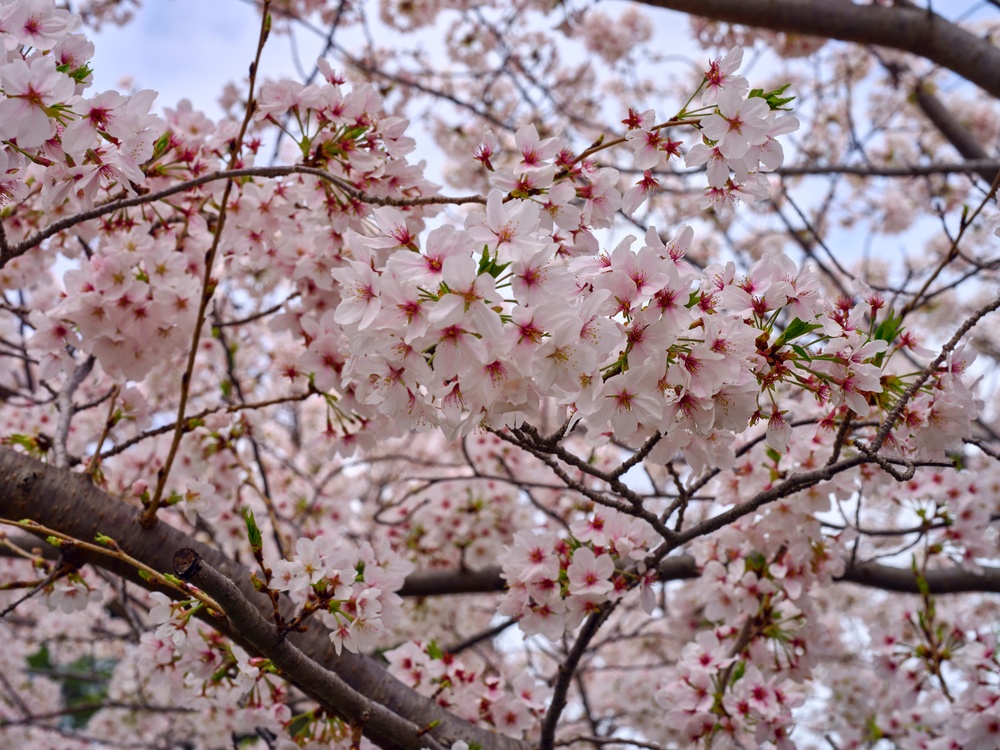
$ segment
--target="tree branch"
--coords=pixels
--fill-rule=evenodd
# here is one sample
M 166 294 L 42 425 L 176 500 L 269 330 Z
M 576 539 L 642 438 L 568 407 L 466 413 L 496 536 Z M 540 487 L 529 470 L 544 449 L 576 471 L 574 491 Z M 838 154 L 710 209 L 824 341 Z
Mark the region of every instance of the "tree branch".
M 399 594 L 405 596 L 418 596 L 497 592 L 504 590 L 505 584 L 499 567 L 492 567 L 471 574 L 466 571 L 428 571 L 411 574 Z M 937 595 L 981 592 L 1000 593 L 1000 568 L 983 567 L 981 573 L 975 573 L 959 567 L 926 570 L 924 574 L 931 594 Z M 920 593 L 917 582 L 910 568 L 899 568 L 874 562 L 852 563 L 845 558 L 845 572 L 835 582 L 852 583 L 883 590 L 904 593 Z M 702 575 L 692 556 L 686 554 L 663 559 L 658 568 L 658 581 L 697 579 Z
M 407 577 L 403 587 L 398 593 L 404 597 L 440 596 L 499 592 L 504 590 L 505 584 L 500 567 L 490 567 L 479 571 L 453 570 L 418 571 Z M 1000 567 L 983 567 L 979 574 L 957 567 L 926 570 L 925 575 L 931 594 L 938 595 L 981 592 L 1000 593 Z M 903 593 L 920 593 L 910 568 L 899 568 L 874 562 L 851 563 L 847 558 L 845 573 L 834 581 L 858 584 L 873 588 Z M 666 558 L 658 566 L 658 580 L 662 582 L 700 578 L 700 572 L 692 556 L 685 554 Z M 23 549 L 39 548 L 44 559 L 58 559 L 59 551 L 37 538 L 27 534 L 10 535 L 11 542 Z M 0 557 L 14 555 L 9 549 L 0 547 Z M 918 529 L 911 529 L 906 533 L 918 533 Z
M 915 164 L 910 166 L 893 166 L 842 164 L 812 165 L 791 165 L 779 168 L 774 173 L 783 176 L 818 175 L 848 175 L 882 177 L 913 177 L 940 174 L 965 174 L 974 172 L 990 181 L 1000 168 L 1000 160 L 984 157 L 971 158 L 967 162 Z
M 920 82 L 915 89 L 915 99 L 921 111 L 964 158 L 978 162 L 982 162 L 989 159 L 989 154 L 967 129 L 956 119 L 954 115 L 932 91 L 926 83 Z M 997 175 L 997 168 L 984 167 L 976 170 L 977 174 L 989 183 L 993 182 Z
M 231 180 L 241 177 L 280 177 L 295 174 L 307 174 L 331 183 L 353 198 L 363 203 L 384 206 L 403 206 L 476 203 L 485 204 L 485 199 L 480 196 L 466 196 L 451 198 L 444 196 L 435 196 L 404 198 L 373 196 L 355 187 L 349 182 L 320 169 L 301 165 L 282 167 L 252 167 L 215 172 L 182 182 L 156 192 L 113 201 L 59 220 L 30 236 L 4 253 L 0 247 L 0 269 L 10 260 L 20 256 L 50 237 L 84 222 L 124 209 L 154 202 L 218 180 Z
M 833 0 L 656 0 L 642 0 L 645 4 L 688 13 L 720 21 L 902 50 L 924 58 L 952 71 L 1000 99 L 1000 49 L 927 9 L 858 4 Z
M 928 584 L 929 593 L 934 595 L 976 592 L 1000 593 L 1000 568 L 983 568 L 982 573 L 978 574 L 959 567 L 926 570 L 923 574 Z M 865 562 L 848 566 L 843 575 L 837 581 L 848 582 L 888 591 L 919 594 L 918 581 L 910 568 L 898 568 L 873 562 Z
M 459 570 L 418 571 L 407 577 L 403 587 L 398 593 L 404 597 L 439 596 L 501 592 L 506 588 L 500 567 L 490 567 L 479 571 Z M 1000 593 L 1000 567 L 983 567 L 979 574 L 957 567 L 926 570 L 925 575 L 931 594 L 938 595 L 981 592 Z M 852 563 L 845 559 L 846 566 L 844 574 L 835 580 L 899 593 L 920 593 L 910 568 L 899 568 L 874 562 Z M 685 554 L 665 558 L 658 567 L 658 581 L 697 579 L 701 574 L 692 556 Z M 39 548 L 44 559 L 56 560 L 60 551 L 28 534 L 9 535 L 12 543 L 23 549 Z M 0 557 L 15 556 L 8 548 L 0 547 Z M 0 513 L 3 513 L 3 490 L 0 488 Z M 912 529 L 906 533 L 916 533 L 920 529 Z M 5 477 L 0 468 L 0 478 Z
M 293 645 L 276 626 L 265 619 L 257 608 L 248 601 L 235 583 L 213 567 L 191 548 L 182 548 L 175 553 L 173 560 L 174 573 L 196 585 L 215 599 L 222 607 L 233 631 L 238 632 L 256 653 L 268 659 L 310 696 L 356 727 L 360 726 L 366 735 L 376 741 L 388 739 L 395 745 L 412 750 L 428 747 L 432 750 L 442 750 L 442 746 L 430 733 L 421 732 L 422 726 L 401 718 L 352 688 L 333 672 L 324 668 Z
M 7 448 L 0 448 L 0 517 L 17 520 L 30 519 L 69 536 L 91 542 L 99 531 L 115 540 L 124 552 L 160 572 L 171 571 L 173 552 L 186 546 L 195 549 L 201 558 L 235 584 L 242 595 L 265 616 L 272 610 L 268 599 L 253 589 L 248 569 L 164 522 L 145 530 L 137 523 L 140 510 L 112 497 L 92 485 L 84 476 L 51 467 Z M 485 730 L 461 719 L 398 681 L 375 661 L 361 654 L 335 654 L 328 631 L 317 621 L 306 632 L 287 635 L 290 642 L 310 658 L 335 673 L 354 690 L 406 720 L 422 727 L 439 721 L 432 734 L 443 746 L 461 739 L 481 744 L 484 750 L 527 750 L 525 743 Z M 72 559 L 75 564 L 93 563 L 147 588 L 152 587 L 138 576 L 135 569 L 109 558 L 72 550 Z M 245 639 L 225 621 L 210 618 L 205 621 L 239 642 Z M 400 748 L 391 738 L 374 735 L 380 730 L 373 725 L 366 729 L 373 741 L 385 748 Z M 169 595 L 176 595 L 175 591 L 163 590 Z

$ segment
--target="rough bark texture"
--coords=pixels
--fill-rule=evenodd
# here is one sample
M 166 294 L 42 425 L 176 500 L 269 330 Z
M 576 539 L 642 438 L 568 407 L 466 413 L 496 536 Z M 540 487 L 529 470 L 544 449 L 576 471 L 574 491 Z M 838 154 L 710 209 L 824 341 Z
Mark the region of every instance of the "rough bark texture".
M 248 601 L 235 583 L 205 561 L 192 548 L 183 548 L 174 555 L 173 569 L 175 573 L 210 595 L 223 609 L 231 628 L 239 632 L 258 654 L 268 659 L 286 675 L 294 675 L 296 684 L 321 705 L 333 707 L 337 715 L 355 727 L 360 727 L 383 746 L 396 746 L 410 750 L 444 750 L 427 728 L 404 719 L 352 688 L 333 672 L 324 668 L 301 651 Z
M 475 572 L 430 571 L 416 573 L 407 578 L 404 588 L 398 593 L 404 596 L 446 595 L 460 593 L 482 593 L 503 590 L 504 584 L 499 568 L 489 568 Z M 976 573 L 957 567 L 927 570 L 924 575 L 930 594 L 940 595 L 977 592 L 1000 593 L 1000 569 L 987 567 Z M 917 579 L 909 568 L 899 568 L 872 562 L 852 563 L 846 561 L 845 572 L 836 582 L 852 583 L 878 589 L 902 593 L 920 593 Z M 701 574 L 693 558 L 686 554 L 665 559 L 659 566 L 659 580 L 664 581 L 698 578 Z
M 99 531 L 115 540 L 124 552 L 160 572 L 171 573 L 174 554 L 183 547 L 191 548 L 213 568 L 234 583 L 243 597 L 267 618 L 272 610 L 266 597 L 252 589 L 249 570 L 220 553 L 162 522 L 147 531 L 138 524 L 139 509 L 111 497 L 95 487 L 83 476 L 54 468 L 6 448 L 0 448 L 0 517 L 17 521 L 29 519 L 69 536 L 91 542 Z M 381 665 L 366 656 L 347 653 L 336 655 L 327 630 L 317 622 L 311 622 L 309 631 L 288 635 L 289 641 L 301 652 L 336 675 L 357 692 L 420 728 L 439 721 L 431 734 L 441 745 L 448 746 L 460 739 L 481 744 L 484 750 L 525 750 L 527 744 L 468 724 L 391 676 Z M 149 589 L 132 568 L 108 557 L 76 551 L 71 552 L 75 562 L 90 562 L 121 575 Z M 400 748 L 375 720 L 365 726 L 365 735 L 384 748 Z M 207 621 L 246 647 L 255 650 L 249 640 L 222 620 Z
M 430 742 L 414 741 L 412 726 L 423 727 L 439 722 L 429 735 L 446 748 L 459 739 L 478 743 L 486 750 L 526 750 L 527 744 L 476 727 L 461 720 L 393 678 L 380 664 L 365 656 L 346 653 L 336 657 L 328 632 L 317 622 L 311 622 L 308 632 L 290 634 L 287 639 L 294 650 L 267 644 L 270 610 L 269 601 L 251 587 L 249 569 L 163 522 L 144 530 L 137 521 L 139 509 L 112 497 L 93 486 L 84 476 L 48 466 L 11 450 L 0 447 L 0 517 L 15 520 L 29 519 L 69 536 L 90 542 L 98 532 L 113 538 L 125 553 L 162 572 L 171 572 L 175 552 L 190 547 L 218 574 L 233 584 L 234 602 L 241 599 L 258 611 L 256 619 L 229 610 L 230 620 L 207 620 L 252 652 L 282 661 L 290 679 L 318 700 L 328 702 L 336 713 L 352 719 L 360 713 L 371 717 L 363 731 L 375 744 L 395 750 L 417 750 Z M 498 568 L 476 572 L 422 573 L 411 575 L 401 593 L 412 596 L 497 591 L 504 587 Z M 850 564 L 841 580 L 893 591 L 918 593 L 917 581 L 910 570 L 873 563 Z M 980 575 L 957 569 L 927 571 L 926 580 L 932 593 L 943 594 L 971 591 L 1000 592 L 1000 570 L 986 569 Z M 110 557 L 74 550 L 65 553 L 77 564 L 93 563 L 149 588 L 131 567 Z M 663 580 L 695 578 L 701 573 L 689 555 L 665 558 L 659 574 Z M 351 689 L 350 700 L 338 700 L 316 667 L 326 668 Z M 367 705 L 362 698 L 382 707 L 400 720 L 378 720 L 382 709 L 367 712 L 358 706 Z
M 925 9 L 904 6 L 884 7 L 873 5 L 858 5 L 840 0 L 642 0 L 645 4 L 688 13 L 720 21 L 897 49 L 923 57 L 954 72 L 1000 99 L 1000 49 Z
M 981 161 L 989 158 L 989 154 L 968 130 L 933 92 L 926 84 L 919 84 L 914 93 L 916 103 L 922 112 L 963 157 L 971 161 Z M 982 178 L 991 184 L 996 177 L 996 168 L 985 168 L 976 171 Z

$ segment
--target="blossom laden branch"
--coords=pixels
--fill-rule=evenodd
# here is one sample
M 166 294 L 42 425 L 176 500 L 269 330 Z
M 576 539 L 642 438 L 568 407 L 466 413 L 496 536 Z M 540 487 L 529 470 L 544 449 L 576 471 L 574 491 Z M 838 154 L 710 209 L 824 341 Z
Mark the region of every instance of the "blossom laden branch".
M 183 426 L 201 334 L 210 302 L 215 292 L 216 284 L 213 280 L 214 264 L 223 235 L 229 203 L 228 198 L 235 182 L 230 179 L 225 182 L 221 198 L 211 243 L 205 258 L 200 300 L 194 325 L 185 369 L 181 377 L 176 421 L 177 427 L 174 431 L 170 446 L 162 466 L 158 469 L 155 487 L 148 501 L 144 499 L 145 508 L 140 518 L 140 524 L 147 528 L 154 525 L 165 487 L 183 436 Z M 237 135 L 229 144 L 229 163 L 227 169 L 232 169 L 238 166 L 244 139 L 256 109 L 255 90 L 258 68 L 271 27 L 270 0 L 263 0 L 261 24 L 255 57 L 250 67 L 248 94 L 243 120 Z
M 402 207 L 410 206 L 484 204 L 486 199 L 478 195 L 456 196 L 424 196 L 410 197 L 376 196 L 356 187 L 346 180 L 317 167 L 300 164 L 287 166 L 243 167 L 215 172 L 180 182 L 157 191 L 115 200 L 58 220 L 15 245 L 9 247 L 5 253 L 0 246 L 0 268 L 13 259 L 19 257 L 48 239 L 75 226 L 121 210 L 162 201 L 172 196 L 188 192 L 198 187 L 222 180 L 230 181 L 248 177 L 260 177 L 275 178 L 297 174 L 310 175 L 333 185 L 358 202 L 370 205 Z
M 0 410 L 8 425 L 0 452 L 0 511 L 88 543 L 97 533 L 152 570 L 167 570 L 179 545 L 219 572 L 221 608 L 257 610 L 207 628 L 209 607 L 131 591 L 104 570 L 157 589 L 123 561 L 77 545 L 67 557 L 108 584 L 140 645 L 120 644 L 150 685 L 167 672 L 194 686 L 209 709 L 228 709 L 244 689 L 237 716 L 264 717 L 274 734 L 359 748 L 363 732 L 391 750 L 407 750 L 374 725 L 397 718 L 406 743 L 427 736 L 454 750 L 523 750 L 525 735 L 552 747 L 560 734 L 603 734 L 609 727 L 666 745 L 785 743 L 818 655 L 833 672 L 848 645 L 815 640 L 835 608 L 810 606 L 819 595 L 834 600 L 869 545 L 912 544 L 923 606 L 909 634 L 852 609 L 874 644 L 903 644 L 851 666 L 909 675 L 910 635 L 932 648 L 912 685 L 927 704 L 955 699 L 953 715 L 908 730 L 968 744 L 985 684 L 995 702 L 996 654 L 965 598 L 935 612 L 928 590 L 946 555 L 980 561 L 990 556 L 992 463 L 960 447 L 980 409 L 959 347 L 928 375 L 916 325 L 941 312 L 926 303 L 953 288 L 987 284 L 997 262 L 971 248 L 948 251 L 936 289 L 923 288 L 905 329 L 883 295 L 905 289 L 919 271 L 866 288 L 865 273 L 821 241 L 837 269 L 793 261 L 769 227 L 748 258 L 743 245 L 767 219 L 729 220 L 737 201 L 765 201 L 789 144 L 804 158 L 918 164 L 947 143 L 892 92 L 870 138 L 859 127 L 853 94 L 873 76 L 856 68 L 870 51 L 830 47 L 841 72 L 817 83 L 801 140 L 782 138 L 798 126 L 783 87 L 765 93 L 739 74 L 741 47 L 721 53 L 680 96 L 684 130 L 634 105 L 653 92 L 674 99 L 666 84 L 614 86 L 598 65 L 568 71 L 551 41 L 502 8 L 480 7 L 455 13 L 456 57 L 488 63 L 467 81 L 449 76 L 446 96 L 527 124 L 497 138 L 430 113 L 453 158 L 444 171 L 487 195 L 428 224 L 442 198 L 407 155 L 416 147 L 400 114 L 412 92 L 361 85 L 350 90 L 328 60 L 316 62 L 323 82 L 272 81 L 230 98 L 228 120 L 216 125 L 190 107 L 150 116 L 151 93 L 84 95 L 91 73 L 74 56 L 72 15 L 41 0 L 2 26 L 8 59 L 0 74 L 0 192 L 8 234 L 43 245 L 7 264 L 0 280 L 20 298 L 0 302 L 0 351 L 18 370 L 0 375 Z M 617 18 L 587 7 L 558 27 L 613 66 L 640 50 L 645 27 L 634 7 Z M 872 204 L 896 228 L 894 209 L 927 202 L 946 228 L 976 181 L 925 179 L 899 201 Z M 120 190 L 141 201 L 46 241 L 37 231 L 55 212 L 90 206 Z M 832 180 L 819 209 L 791 204 L 817 239 L 835 212 L 869 200 L 860 180 Z M 283 175 L 237 174 L 277 127 L 294 141 L 303 162 Z M 331 693 L 290 721 L 287 688 L 298 680 L 270 661 L 287 642 L 307 661 L 285 663 Z M 704 163 L 708 186 L 701 196 L 662 201 L 658 174 L 684 153 L 689 168 Z M 341 7 L 334 22 L 370 33 L 377 24 L 430 23 L 432 6 L 376 17 Z M 733 258 L 685 225 L 669 237 L 656 231 L 712 207 Z M 52 565 L 7 543 L 15 582 L 33 586 Z M 160 200 L 134 192 L 220 168 L 212 183 Z M 206 307 L 223 293 L 232 301 L 236 326 L 206 337 Z M 136 507 L 166 456 L 155 494 L 163 506 L 154 529 L 138 525 Z M 49 452 L 58 396 L 90 356 L 98 363 L 62 402 L 61 451 Z M 612 145 L 630 150 L 638 182 L 591 158 Z M 612 697 L 592 675 L 629 670 L 643 688 Z M 948 652 L 938 627 L 977 655 L 951 661 L 962 677 L 941 685 Z M 641 209 L 643 234 L 606 247 L 606 232 Z M 501 648 L 496 614 L 531 638 L 521 651 Z M 439 638 L 482 652 L 494 675 L 441 649 Z M 402 604 L 399 589 L 417 596 L 488 589 L 496 595 Z M 624 141 L 594 138 L 620 129 L 595 121 L 616 106 L 627 115 Z M 839 697 L 825 700 L 840 743 L 852 730 Z M 552 703 L 539 681 L 558 652 L 564 658 Z M 969 133 L 995 120 L 990 102 L 972 102 Z M 663 639 L 661 659 L 632 664 L 636 644 Z M 245 519 L 259 577 L 234 562 L 246 553 L 239 518 Z M 808 259 L 813 243 L 778 211 Z M 877 695 L 871 734 L 892 710 Z M 87 475 L 68 478 L 82 460 L 70 454 L 93 452 Z M 243 620 L 261 626 L 256 647 L 239 631 Z M 131 729 L 155 745 L 157 730 L 144 721 Z M 15 620 L 42 613 L 39 600 L 27 600 Z M 363 654 L 386 646 L 387 671 Z M 50 286 L 63 256 L 65 296 Z M 98 623 L 105 610 L 85 603 L 80 615 Z M 617 103 L 599 102 L 581 87 L 614 93 Z M 835 500 L 845 523 L 822 522 Z M 961 455 L 963 471 L 953 471 L 941 455 Z M 575 684 L 583 711 L 567 716 Z M 215 549 L 170 526 L 196 529 Z M 392 67 L 371 42 L 367 59 Z M 60 465 L 31 464 L 18 449 Z M 302 20 L 301 0 L 282 4 Z M 24 645 L 37 637 L 14 622 Z M 361 696 L 388 713 L 374 718 Z M 767 40 L 752 30 L 721 33 Z
M 950 340 L 944 345 L 935 359 L 927 365 L 914 381 L 909 385 L 883 420 L 882 426 L 868 445 L 869 452 L 878 453 L 903 410 L 916 393 L 949 357 L 967 333 L 985 316 L 1000 309 L 1000 295 L 995 300 L 986 304 L 973 313 L 955 332 Z
M 164 522 L 146 530 L 138 522 L 139 510 L 101 491 L 85 477 L 50 467 L 5 447 L 0 447 L 0 517 L 37 522 L 46 521 L 44 536 L 51 532 L 69 539 L 93 539 L 99 532 L 113 539 L 122 552 L 153 571 L 170 571 L 173 563 L 173 552 L 182 548 L 193 548 L 201 559 L 235 585 L 246 600 L 254 603 L 263 618 L 271 609 L 269 600 L 254 589 L 249 570 L 219 552 Z M 525 744 L 466 722 L 387 674 L 383 666 L 366 656 L 346 652 L 337 657 L 331 643 L 329 631 L 319 623 L 313 623 L 305 633 L 288 633 L 287 640 L 323 668 L 333 670 L 354 690 L 416 726 L 436 725 L 435 736 L 447 738 L 447 746 L 462 738 L 478 742 L 486 750 L 526 750 Z M 81 546 L 74 550 L 78 564 L 95 564 L 147 589 L 152 584 L 138 575 L 136 567 L 103 550 Z M 227 620 L 208 618 L 208 624 L 239 641 L 239 632 L 230 628 Z M 207 609 L 201 609 L 196 616 L 205 620 Z M 33 529 L 18 523 L 26 532 Z M 400 747 L 390 742 L 387 747 Z M 291 606 L 283 599 L 283 607 Z
M 59 549 L 62 554 L 72 554 L 82 552 L 90 556 L 111 558 L 134 569 L 138 578 L 152 585 L 179 593 L 185 596 L 197 599 L 214 613 L 220 612 L 220 607 L 211 597 L 180 583 L 175 579 L 154 569 L 123 551 L 113 538 L 100 532 L 94 535 L 97 544 L 76 538 L 45 526 L 33 520 L 16 521 L 0 517 L 0 524 L 16 527 L 28 532 L 44 537 L 47 543 Z
M 996 97 L 1000 98 L 1000 51 L 987 40 L 978 37 L 943 18 L 932 10 L 898 4 L 893 7 L 845 4 L 831 0 L 817 0 L 804 4 L 796 0 L 642 0 L 645 4 L 684 12 L 726 22 L 902 50 L 928 59 L 956 73 Z
M 404 719 L 351 687 L 334 673 L 325 669 L 289 641 L 277 626 L 267 621 L 256 607 L 248 602 L 237 586 L 191 548 L 181 548 L 173 556 L 173 570 L 179 577 L 198 586 L 219 602 L 234 632 L 258 654 L 268 659 L 305 692 L 327 708 L 351 723 L 362 727 L 365 734 L 381 745 L 397 747 L 407 750 L 444 749 L 434 732 L 422 732 L 420 726 Z

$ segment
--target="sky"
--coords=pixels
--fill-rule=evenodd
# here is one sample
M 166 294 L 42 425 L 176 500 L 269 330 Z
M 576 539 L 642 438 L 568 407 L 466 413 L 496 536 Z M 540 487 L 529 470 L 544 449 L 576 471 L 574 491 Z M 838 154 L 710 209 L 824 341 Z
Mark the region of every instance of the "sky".
M 215 121 L 224 114 L 217 101 L 226 83 L 239 83 L 242 90 L 259 36 L 260 15 L 251 0 L 144 0 L 131 22 L 122 27 L 108 25 L 100 32 L 86 31 L 95 45 L 94 80 L 90 95 L 112 88 L 124 92 L 151 88 L 159 93 L 153 109 L 160 113 L 186 99 Z M 315 35 L 299 30 L 293 43 L 287 34 L 273 33 L 266 44 L 261 69 L 263 79 L 303 79 L 294 62 L 293 49 L 306 73 L 311 72 L 322 43 Z M 655 26 L 655 38 L 676 66 L 683 57 L 701 62 L 705 55 L 692 43 L 684 15 L 647 7 L 647 16 Z M 444 184 L 443 160 L 429 133 L 416 122 L 411 124 L 409 134 L 417 139 L 418 148 L 409 161 L 426 161 L 426 178 L 438 184 Z M 425 45 L 426 50 L 441 57 L 441 64 L 447 64 L 447 53 L 436 40 Z M 604 0 L 599 8 L 612 14 L 628 4 L 619 0 Z M 262 153 L 266 160 L 272 152 L 267 146 Z M 377 13 L 370 13 L 371 22 L 378 24 Z
M 121 87 L 122 78 L 131 77 L 135 89 L 151 88 L 159 92 L 155 110 L 174 106 L 184 98 L 190 99 L 195 107 L 215 119 L 223 113 L 216 100 L 226 83 L 244 81 L 255 51 L 261 17 L 247 3 L 233 0 L 147 0 L 130 23 L 122 27 L 107 26 L 99 33 L 89 32 L 96 49 L 92 65 L 94 69 L 94 92 Z M 266 45 L 262 69 L 267 77 L 296 76 L 288 38 L 275 33 Z M 303 57 L 311 67 L 316 51 L 311 57 L 303 51 Z
M 93 65 L 95 82 L 91 94 L 113 88 L 121 90 L 150 88 L 160 92 L 154 109 L 160 112 L 186 98 L 214 120 L 223 114 L 217 100 L 227 82 L 244 83 L 259 33 L 260 16 L 250 0 L 146 0 L 131 23 L 123 27 L 107 26 L 99 33 L 89 32 L 96 49 Z M 657 45 L 664 51 L 702 63 L 707 62 L 705 53 L 694 49 L 686 19 L 678 14 L 647 8 L 649 19 L 655 24 Z M 291 41 L 287 35 L 273 33 L 265 49 L 261 75 L 273 79 L 284 77 L 302 79 L 293 61 Z M 423 146 L 411 159 L 428 161 L 427 177 L 440 184 L 440 155 L 416 122 L 410 130 Z M 320 48 L 316 36 L 300 32 L 297 36 L 298 55 L 303 66 L 310 71 Z M 928 228 L 922 226 L 916 235 L 887 239 L 893 253 L 903 246 L 919 247 Z M 865 237 L 847 232 L 838 236 L 840 246 L 864 248 Z M 760 59 L 749 76 L 755 80 L 766 77 L 774 60 Z M 604 0 L 599 8 L 611 12 L 624 4 L 613 0 Z M 936 9 L 947 14 L 957 13 L 956 0 Z M 960 0 L 961 9 L 968 11 L 979 7 Z M 750 69 L 754 55 L 745 58 Z M 132 79 L 127 86 L 120 85 L 124 78 Z
M 107 26 L 99 33 L 87 30 L 96 47 L 94 61 L 94 92 L 121 87 L 122 78 L 131 77 L 135 89 L 151 88 L 159 92 L 156 108 L 172 107 L 184 97 L 214 119 L 222 113 L 216 101 L 225 83 L 244 81 L 255 49 L 259 31 L 259 14 L 248 0 L 145 0 L 131 22 L 123 27 Z M 704 57 L 689 39 L 687 23 L 681 14 L 648 8 L 648 16 L 656 27 L 656 39 L 674 56 Z M 300 78 L 292 58 L 292 46 L 288 36 L 274 33 L 266 44 L 262 69 L 265 78 Z M 321 46 L 312 35 L 300 32 L 296 36 L 299 58 L 306 69 L 310 71 Z M 613 12 L 627 4 L 613 0 L 601 3 L 601 9 Z

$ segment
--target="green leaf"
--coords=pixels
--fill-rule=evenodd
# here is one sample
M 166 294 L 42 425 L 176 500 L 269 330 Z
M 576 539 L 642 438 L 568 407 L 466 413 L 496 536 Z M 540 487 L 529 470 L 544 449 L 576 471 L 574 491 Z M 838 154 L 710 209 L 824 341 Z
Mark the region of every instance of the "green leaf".
M 911 570 L 915 577 L 918 590 L 923 597 L 928 597 L 930 594 L 929 584 L 925 576 L 920 570 L 918 566 L 916 557 L 914 554 L 911 558 Z M 923 617 L 925 613 L 921 612 L 918 616 Z
M 477 275 L 480 275 L 486 272 L 490 264 L 490 260 L 488 246 L 484 246 L 482 256 L 481 255 L 479 266 L 477 271 Z
M 256 523 L 252 510 L 248 508 L 244 510 L 243 516 L 247 527 L 248 537 L 252 550 L 259 552 L 262 548 L 262 535 Z
M 19 446 L 29 455 L 35 458 L 43 459 L 48 451 L 51 442 L 46 436 L 41 435 L 13 434 L 0 439 L 0 444 L 5 445 Z
M 874 337 L 877 340 L 882 340 L 892 345 L 903 330 L 902 317 L 897 317 L 894 311 L 889 309 L 886 317 L 875 330 Z M 886 352 L 880 352 L 871 359 L 876 366 L 881 366 L 885 358 Z
M 892 343 L 902 330 L 902 319 L 896 316 L 893 310 L 889 309 L 886 318 L 882 321 L 876 329 L 874 337 L 877 339 Z
M 84 65 L 75 69 L 70 69 L 70 65 L 67 63 L 56 67 L 57 71 L 65 74 L 72 78 L 77 82 L 83 82 L 92 75 L 92 68 L 87 64 Z
M 501 264 L 497 263 L 497 255 L 490 259 L 488 247 L 484 245 L 483 251 L 478 268 L 477 275 L 487 273 L 496 279 L 510 266 L 510 262 Z
M 95 536 L 95 541 L 99 544 L 107 547 L 113 550 L 117 551 L 121 548 L 113 538 L 98 532 Z
M 35 669 L 52 669 L 54 665 L 51 661 L 51 657 L 47 645 L 43 644 L 39 650 L 27 657 L 27 662 L 29 666 Z
M 786 97 L 780 96 L 790 87 L 790 82 L 784 85 L 771 91 L 765 93 L 762 89 L 754 89 L 750 91 L 749 97 L 761 98 L 765 100 L 771 110 L 790 110 L 786 105 L 792 101 L 797 97 Z
M 760 573 L 764 570 L 767 564 L 767 559 L 763 554 L 757 551 L 755 551 L 748 554 L 745 560 L 746 569 L 751 572 Z
M 730 680 L 730 685 L 735 685 L 744 675 L 746 671 L 746 661 L 740 661 L 735 664 Z
M 789 342 L 818 329 L 822 328 L 822 325 L 817 323 L 808 323 L 796 317 L 792 322 L 788 324 L 783 332 L 775 342 L 772 348 L 776 351 Z
M 443 658 L 444 654 L 443 650 L 439 647 L 435 641 L 431 640 L 426 647 L 426 651 L 429 657 L 436 660 Z

